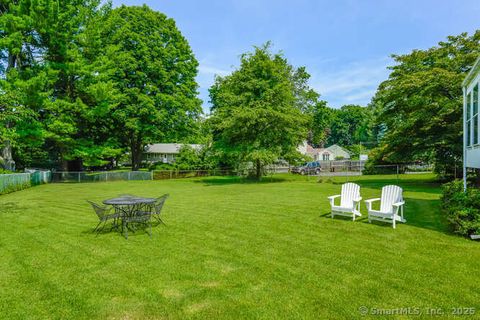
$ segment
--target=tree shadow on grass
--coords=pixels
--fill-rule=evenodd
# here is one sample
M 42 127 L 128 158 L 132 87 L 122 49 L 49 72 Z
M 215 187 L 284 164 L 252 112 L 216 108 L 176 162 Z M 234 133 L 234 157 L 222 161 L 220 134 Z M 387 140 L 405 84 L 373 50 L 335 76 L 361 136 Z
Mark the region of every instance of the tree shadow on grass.
M 290 180 L 284 177 L 269 177 L 271 176 L 263 177 L 260 181 L 256 180 L 242 177 L 234 176 L 229 176 L 227 177 L 211 177 L 199 179 L 194 181 L 196 183 L 202 183 L 206 185 L 219 185 L 242 184 L 266 184 L 283 182 L 290 181 Z
M 6 202 L 4 203 L 0 203 L 0 213 L 11 213 L 20 214 L 24 212 L 28 208 L 25 206 L 19 205 L 18 203 L 12 202 Z
M 421 228 L 435 231 L 447 234 L 451 234 L 446 217 L 444 215 L 441 210 L 440 204 L 440 200 L 436 199 L 405 198 L 405 203 L 404 216 L 407 221 L 406 224 Z
M 111 234 L 125 239 L 125 231 L 122 232 L 122 227 L 118 226 L 117 228 L 113 228 L 111 224 L 107 224 L 104 228 L 101 228 L 98 232 L 94 230 L 95 226 L 90 227 L 86 229 L 81 232 L 82 234 L 100 238 L 102 236 Z M 149 239 L 149 226 L 141 226 L 137 225 L 134 229 L 130 228 L 128 231 L 128 238 L 146 235 Z M 160 223 L 152 223 L 152 227 L 151 231 L 153 235 L 156 228 L 162 224 Z
M 108 226 L 98 231 L 94 231 L 94 226 L 86 228 L 80 232 L 85 235 L 90 235 L 94 237 L 98 236 L 99 237 L 103 235 L 110 234 L 117 234 L 121 236 L 121 232 L 117 230 L 113 229 L 112 229 Z
M 405 198 L 404 216 L 407 221 L 405 224 L 419 228 L 440 232 L 446 234 L 451 235 L 447 220 L 441 211 L 440 204 L 440 200 L 434 199 Z M 368 222 L 368 213 L 364 203 L 362 201 L 362 209 L 361 207 L 362 217 L 356 218 L 355 223 L 364 223 L 378 226 L 382 226 L 392 228 L 392 224 L 379 221 Z M 353 221 L 350 217 L 335 216 L 334 219 L 349 221 L 347 220 Z M 331 214 L 329 212 L 320 214 L 321 218 L 331 219 Z M 397 228 L 402 226 L 405 223 L 397 223 Z M 377 208 L 374 204 L 374 209 L 378 209 Z
M 440 194 L 440 190 L 441 184 L 437 182 L 433 179 L 426 180 L 412 179 L 404 179 L 406 178 L 398 179 L 393 177 L 386 179 L 369 179 L 363 178 L 351 179 L 348 181 L 335 181 L 332 183 L 340 185 L 347 182 L 351 182 L 359 184 L 361 187 L 373 189 L 381 190 L 383 186 L 390 185 L 397 185 L 406 191 L 420 192 L 436 194 Z

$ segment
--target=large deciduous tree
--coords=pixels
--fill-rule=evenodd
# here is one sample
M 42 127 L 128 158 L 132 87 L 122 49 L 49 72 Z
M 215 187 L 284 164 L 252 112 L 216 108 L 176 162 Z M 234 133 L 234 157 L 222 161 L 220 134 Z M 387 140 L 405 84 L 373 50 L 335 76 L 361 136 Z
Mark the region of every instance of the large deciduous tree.
M 370 108 L 357 105 L 346 105 L 338 109 L 332 109 L 332 121 L 330 127 L 330 134 L 328 140 L 328 144 L 337 144 L 345 146 L 349 146 L 362 143 L 370 143 L 372 139 L 372 131 L 373 121 L 374 121 L 372 112 Z
M 195 80 L 198 64 L 187 41 L 177 28 L 174 21 L 144 5 L 139 7 L 122 6 L 111 11 L 103 25 L 101 35 L 104 51 L 102 63 L 98 70 L 100 76 L 108 79 L 118 94 L 115 105 L 109 112 L 115 123 L 115 129 L 111 134 L 117 136 L 120 141 L 129 148 L 132 162 L 132 170 L 138 170 L 145 144 L 170 140 L 181 140 L 190 134 L 195 126 L 201 111 L 201 102 L 197 97 L 197 84 Z
M 33 49 L 38 40 L 33 33 L 33 20 L 31 16 L 31 2 L 27 0 L 8 0 L 0 2 L 0 155 L 9 157 L 11 153 L 12 144 L 15 145 L 18 135 L 17 126 L 26 119 L 27 112 L 22 103 L 23 92 L 19 91 L 14 84 L 15 80 L 18 76 L 18 69 L 26 67 L 33 63 Z M 4 165 L 9 169 L 13 169 L 14 164 L 9 162 L 5 158 Z
M 256 178 L 260 180 L 264 166 L 272 163 L 279 158 L 289 159 L 297 156 L 296 147 L 306 138 L 309 118 L 306 112 L 316 101 L 317 95 L 308 87 L 307 82 L 309 77 L 304 68 L 294 69 L 280 53 L 271 53 L 269 43 L 261 47 L 256 47 L 253 53 L 242 54 L 240 67 L 230 75 L 223 77 L 217 77 L 214 84 L 210 89 L 210 94 L 212 105 L 212 112 L 210 120 L 213 133 L 213 147 L 218 150 L 235 162 L 250 162 L 254 164 Z
M 319 101 L 314 105 L 313 105 L 310 111 L 310 118 L 311 122 L 309 126 L 310 130 L 308 140 L 309 143 L 315 146 L 324 147 L 327 143 L 329 137 L 331 133 L 331 126 L 333 118 L 333 110 L 327 106 L 326 101 Z
M 92 115 L 102 102 L 96 100 L 94 87 L 97 83 L 92 74 L 91 65 L 96 56 L 89 56 L 88 41 L 94 41 L 85 31 L 92 28 L 93 23 L 110 6 L 100 7 L 100 0 L 11 0 L 3 2 L 0 6 L 2 13 L 0 17 L 0 53 L 2 78 L 0 84 L 2 92 L 0 121 L 7 119 L 6 127 L 11 129 L 6 136 L 12 140 L 16 157 L 24 165 L 35 163 L 32 158 L 39 156 L 51 160 L 53 164 L 63 164 L 64 169 L 68 168 L 67 163 L 74 163 L 78 169 L 84 159 L 94 164 L 107 155 L 118 153 L 118 148 L 112 148 L 110 139 L 95 139 L 96 133 L 92 135 L 90 128 L 99 128 L 100 118 Z
M 388 80 L 384 81 L 379 87 L 373 102 L 378 114 L 377 125 L 383 128 L 384 134 L 380 146 L 374 153 L 376 162 L 408 162 L 414 160 L 433 162 L 438 173 L 445 174 L 453 174 L 455 167 L 461 167 L 462 143 L 462 81 L 480 53 L 480 30 L 470 37 L 465 33 L 458 36 L 451 36 L 445 41 L 427 50 L 415 50 L 408 54 L 402 55 L 392 55 L 397 65 L 390 67 L 392 71 Z

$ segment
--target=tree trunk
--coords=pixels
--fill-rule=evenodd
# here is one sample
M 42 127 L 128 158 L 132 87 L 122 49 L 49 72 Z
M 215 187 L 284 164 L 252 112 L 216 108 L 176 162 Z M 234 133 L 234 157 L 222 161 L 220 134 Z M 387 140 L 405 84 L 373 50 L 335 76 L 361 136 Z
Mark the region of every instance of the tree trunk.
M 80 172 L 84 170 L 83 165 L 83 160 L 79 158 L 76 159 L 67 161 L 67 167 L 68 171 L 76 172 Z
M 142 145 L 140 139 L 138 139 L 132 138 L 131 143 L 131 153 L 132 171 L 137 171 L 139 170 L 142 158 Z
M 2 156 L 4 160 L 5 169 L 12 171 L 15 171 L 15 162 L 13 161 L 12 152 L 11 141 L 9 140 L 5 140 L 3 145 L 2 152 Z M 8 54 L 7 72 L 14 68 L 15 68 L 16 62 L 16 56 L 9 51 Z M 7 122 L 5 127 L 10 128 L 11 124 Z
M 261 168 L 261 164 L 260 160 L 256 160 L 256 180 L 260 180 L 262 175 Z
M 2 152 L 2 157 L 4 161 L 4 166 L 6 170 L 15 171 L 15 163 L 13 160 L 12 156 L 12 152 L 11 145 L 9 140 L 5 140 Z

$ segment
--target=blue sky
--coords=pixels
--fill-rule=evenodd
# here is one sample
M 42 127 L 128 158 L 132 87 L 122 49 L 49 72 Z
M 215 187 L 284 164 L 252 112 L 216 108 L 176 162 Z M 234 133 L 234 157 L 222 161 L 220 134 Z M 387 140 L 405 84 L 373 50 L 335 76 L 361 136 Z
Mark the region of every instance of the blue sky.
M 390 54 L 407 53 L 414 49 L 424 49 L 435 45 L 447 36 L 467 32 L 471 33 L 480 28 L 480 0 L 404 0 L 400 1 L 388 0 L 327 0 L 202 0 L 113 0 L 114 5 L 140 5 L 144 3 L 174 19 L 179 29 L 188 40 L 200 64 L 198 79 L 200 96 L 204 103 L 204 109 L 208 112 L 208 88 L 213 83 L 214 75 L 226 75 L 237 67 L 240 54 L 251 50 L 253 45 L 260 45 L 270 39 L 274 44 L 274 49 L 283 51 L 289 62 L 295 66 L 305 66 L 312 77 L 310 84 L 331 107 L 339 107 L 345 104 L 367 105 L 379 84 L 388 77 L 387 66 L 392 64 Z

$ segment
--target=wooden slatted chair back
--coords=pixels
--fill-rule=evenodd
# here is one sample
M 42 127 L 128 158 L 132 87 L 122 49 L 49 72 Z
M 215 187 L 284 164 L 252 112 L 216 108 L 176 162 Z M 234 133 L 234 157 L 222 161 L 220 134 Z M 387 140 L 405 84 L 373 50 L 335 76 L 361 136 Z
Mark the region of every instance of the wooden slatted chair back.
M 359 198 L 360 196 L 360 186 L 354 183 L 346 183 L 342 185 L 341 196 L 341 201 L 340 206 L 346 208 L 353 208 L 353 200 Z
M 387 185 L 382 188 L 381 200 L 380 211 L 383 212 L 387 213 L 392 212 L 393 208 L 392 205 L 403 200 L 403 190 L 399 186 L 393 185 Z

